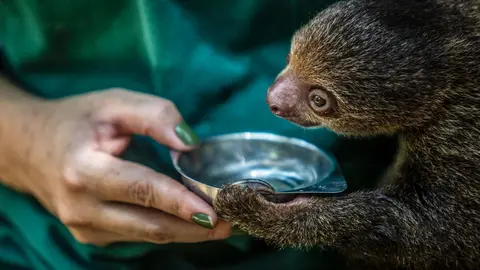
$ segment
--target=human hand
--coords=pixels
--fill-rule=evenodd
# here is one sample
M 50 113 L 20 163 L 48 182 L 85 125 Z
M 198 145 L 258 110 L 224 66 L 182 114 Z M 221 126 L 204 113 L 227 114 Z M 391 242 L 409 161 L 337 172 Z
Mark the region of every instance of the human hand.
M 132 134 L 149 136 L 169 148 L 182 151 L 188 151 L 192 146 L 184 143 L 179 137 L 191 144 L 195 144 L 195 137 L 188 135 L 188 130 L 174 104 L 167 100 L 124 90 L 107 90 L 58 100 L 37 102 L 26 107 L 20 123 L 22 138 L 17 138 L 17 143 L 10 145 L 9 170 L 2 176 L 24 182 L 26 189 L 63 222 L 79 242 L 101 245 L 122 241 L 144 241 L 156 243 L 183 242 L 196 242 L 227 238 L 231 232 L 231 225 L 219 219 L 213 209 L 209 205 L 178 182 L 148 168 L 116 157 L 126 149 Z

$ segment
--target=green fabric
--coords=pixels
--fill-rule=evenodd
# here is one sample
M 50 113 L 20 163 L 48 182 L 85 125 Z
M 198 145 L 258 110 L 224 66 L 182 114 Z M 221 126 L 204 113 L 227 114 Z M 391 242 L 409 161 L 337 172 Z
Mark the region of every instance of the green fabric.
M 304 130 L 273 116 L 265 104 L 266 89 L 283 66 L 292 33 L 318 11 L 333 1 L 255 0 L 108 0 L 101 1 L 87 0 L 8 0 L 0 2 L 0 42 L 14 74 L 31 93 L 49 98 L 57 98 L 112 87 L 120 87 L 157 95 L 174 101 L 181 113 L 201 137 L 227 132 L 266 131 L 304 139 L 333 152 L 338 159 L 351 189 L 371 186 L 372 181 L 387 164 L 394 148 L 393 140 L 383 138 L 355 141 L 339 137 L 326 130 Z M 333 253 L 316 251 L 304 252 L 289 250 L 278 251 L 248 237 L 238 237 L 210 243 L 157 245 L 143 244 L 119 244 L 104 249 L 77 243 L 62 224 L 33 199 L 0 186 L 0 269 L 122 269 L 246 269 L 330 269 L 339 268 L 344 262 Z M 177 178 L 168 158 L 168 150 L 148 138 L 138 137 L 133 141 L 124 158 L 144 164 Z

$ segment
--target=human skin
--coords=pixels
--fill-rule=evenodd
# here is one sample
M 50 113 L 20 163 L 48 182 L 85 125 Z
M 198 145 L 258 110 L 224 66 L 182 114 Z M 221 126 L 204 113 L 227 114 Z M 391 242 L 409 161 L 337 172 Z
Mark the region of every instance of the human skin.
M 231 225 L 219 219 L 212 207 L 175 180 L 142 165 L 123 160 L 118 157 L 126 148 L 133 134 L 148 136 L 171 149 L 187 151 L 195 146 L 182 142 L 195 143 L 194 137 L 188 135 L 188 128 L 174 104 L 168 100 L 123 89 L 108 89 L 56 100 L 45 100 L 31 95 L 0 76 L 0 182 L 20 192 L 32 195 L 64 224 L 79 242 L 103 246 L 116 242 L 149 242 L 162 244 L 173 242 L 193 243 L 228 238 L 231 233 Z

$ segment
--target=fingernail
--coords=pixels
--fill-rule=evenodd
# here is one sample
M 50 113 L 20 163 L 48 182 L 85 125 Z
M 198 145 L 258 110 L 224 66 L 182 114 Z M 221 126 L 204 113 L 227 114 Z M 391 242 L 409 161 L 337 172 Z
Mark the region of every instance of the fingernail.
M 192 216 L 192 221 L 205 228 L 212 229 L 214 228 L 212 218 L 209 216 L 205 214 L 201 213 L 197 213 Z
M 187 145 L 197 145 L 199 141 L 198 137 L 197 136 L 189 126 L 184 122 L 183 122 L 176 126 L 175 130 L 178 137 Z

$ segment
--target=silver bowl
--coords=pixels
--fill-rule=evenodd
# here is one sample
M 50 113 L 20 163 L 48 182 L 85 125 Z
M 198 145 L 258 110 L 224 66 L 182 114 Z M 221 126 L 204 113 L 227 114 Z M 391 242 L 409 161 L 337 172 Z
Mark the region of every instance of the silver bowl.
M 260 183 L 272 190 L 276 194 L 317 193 L 331 194 L 344 192 L 347 187 L 346 182 L 333 156 L 311 144 L 301 140 L 268 133 L 257 133 L 245 132 L 214 136 L 203 140 L 197 148 L 191 151 L 183 152 L 172 151 L 171 156 L 174 166 L 181 175 L 184 185 L 211 205 L 221 187 L 227 184 L 242 184 L 250 182 Z

